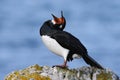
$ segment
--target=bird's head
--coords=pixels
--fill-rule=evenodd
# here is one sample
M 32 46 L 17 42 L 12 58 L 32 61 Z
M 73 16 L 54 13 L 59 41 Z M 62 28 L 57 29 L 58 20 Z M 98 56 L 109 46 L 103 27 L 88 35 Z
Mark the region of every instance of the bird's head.
M 63 12 L 61 10 L 61 17 L 59 18 L 52 14 L 53 18 L 52 22 L 54 27 L 58 28 L 59 30 L 63 30 L 65 28 L 66 22 L 64 15 L 63 17 Z

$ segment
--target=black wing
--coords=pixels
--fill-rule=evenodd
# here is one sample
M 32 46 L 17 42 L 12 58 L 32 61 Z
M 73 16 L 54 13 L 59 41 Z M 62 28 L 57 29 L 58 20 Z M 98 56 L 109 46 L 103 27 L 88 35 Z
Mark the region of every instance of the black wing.
M 73 60 L 72 55 L 75 53 L 81 55 L 87 64 L 91 64 L 90 65 L 101 69 L 105 69 L 91 57 L 87 54 L 87 50 L 78 39 L 69 33 L 64 31 L 60 31 L 56 32 L 56 33 L 52 35 L 52 38 L 56 39 L 57 41 L 61 46 L 70 50 L 71 53 L 72 51 L 72 54 L 67 55 L 70 57 L 67 57 L 67 59 L 68 61 Z
M 78 54 L 82 55 L 83 54 L 87 54 L 87 50 L 86 49 L 78 39 L 69 33 L 64 31 L 60 31 L 56 32 L 56 33 L 52 35 L 52 39 L 53 38 L 63 47 L 70 50 L 71 51 L 72 51 Z M 77 53 L 77 52 L 78 52 L 79 53 Z

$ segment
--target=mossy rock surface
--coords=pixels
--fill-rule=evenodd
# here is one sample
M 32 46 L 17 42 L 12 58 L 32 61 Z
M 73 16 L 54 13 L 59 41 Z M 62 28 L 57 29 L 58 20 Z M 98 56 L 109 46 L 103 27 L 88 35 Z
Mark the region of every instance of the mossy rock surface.
M 7 74 L 9 75 L 5 77 L 5 80 L 119 80 L 118 76 L 111 71 L 107 69 L 101 70 L 96 68 L 90 67 L 85 67 L 74 69 L 64 69 L 57 67 L 52 67 L 54 68 L 47 66 L 42 66 L 42 67 L 36 64 L 36 65 L 31 66 L 25 69 L 12 72 L 13 73 Z
M 5 79 L 6 80 L 51 80 L 49 76 L 44 76 L 40 75 L 40 73 L 42 69 L 42 67 L 40 67 L 40 66 L 36 64 L 36 65 L 31 66 L 25 69 L 17 71 L 15 71 L 9 74 Z

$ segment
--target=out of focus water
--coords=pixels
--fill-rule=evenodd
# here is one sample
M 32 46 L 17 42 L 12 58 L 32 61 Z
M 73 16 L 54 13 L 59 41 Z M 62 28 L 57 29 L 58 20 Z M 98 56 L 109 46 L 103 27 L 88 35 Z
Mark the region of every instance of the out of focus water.
M 34 0 L 0 0 L 0 80 L 3 80 L 4 76 L 11 72 L 12 71 L 22 69 L 31 65 L 36 64 L 43 65 L 47 65 L 51 66 L 55 64 L 61 64 L 63 61 L 63 59 L 51 53 L 43 44 L 40 38 L 39 33 L 39 29 L 43 22 L 49 19 L 52 19 L 51 13 L 55 14 L 56 16 L 60 16 L 60 11 L 63 10 L 67 21 L 67 25 L 65 30 L 71 33 L 80 39 L 83 44 L 87 47 L 89 54 L 106 68 L 110 68 L 112 70 L 117 74 L 120 76 L 120 1 L 118 0 L 86 0 Z M 83 66 L 87 65 L 82 59 L 80 60 L 75 60 L 72 62 L 68 63 L 68 64 L 70 68 L 74 68 Z

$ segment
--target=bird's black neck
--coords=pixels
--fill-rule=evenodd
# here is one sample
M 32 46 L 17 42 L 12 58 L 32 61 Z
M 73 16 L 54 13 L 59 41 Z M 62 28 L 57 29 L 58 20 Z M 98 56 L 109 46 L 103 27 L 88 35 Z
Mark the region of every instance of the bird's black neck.
M 53 22 L 52 24 L 51 20 L 49 20 L 45 22 L 40 29 L 40 33 L 41 37 L 43 35 L 48 35 L 49 36 L 58 31 L 57 29 L 53 28 Z

